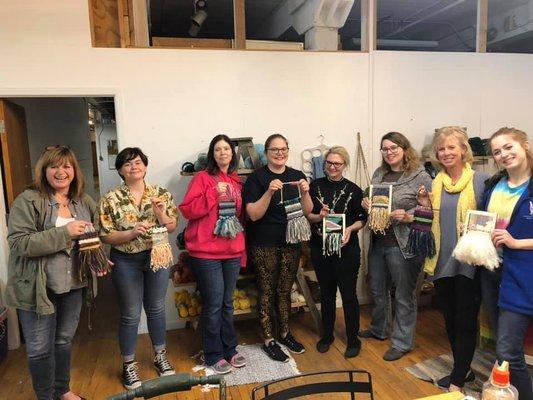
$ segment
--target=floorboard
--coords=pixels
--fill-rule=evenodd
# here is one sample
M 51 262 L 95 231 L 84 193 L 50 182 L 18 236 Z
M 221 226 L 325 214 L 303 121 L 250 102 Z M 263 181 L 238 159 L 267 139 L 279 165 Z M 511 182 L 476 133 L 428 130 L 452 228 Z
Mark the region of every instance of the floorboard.
M 321 354 L 316 351 L 315 346 L 317 339 L 311 315 L 303 311 L 292 316 L 292 330 L 295 337 L 302 341 L 307 350 L 304 354 L 294 356 L 301 373 L 345 369 L 361 369 L 369 371 L 372 376 L 375 398 L 386 400 L 413 399 L 439 393 L 438 389 L 431 384 L 418 380 L 405 371 L 405 367 L 449 351 L 442 318 L 437 310 L 427 307 L 419 310 L 416 338 L 416 348 L 398 361 L 386 362 L 382 358 L 390 343 L 364 338 L 361 354 L 353 359 L 345 359 L 343 355 L 346 345 L 342 310 L 338 310 L 335 342 L 327 353 Z M 103 287 L 100 299 L 108 299 L 104 304 L 100 301 L 92 333 L 86 329 L 86 319 L 82 318 L 75 340 L 73 354 L 71 384 L 72 389 L 89 399 L 104 399 L 108 396 L 124 391 L 120 381 L 121 368 L 117 337 L 117 306 L 112 300 L 115 296 L 108 281 Z M 9 352 L 7 357 L 0 365 L 0 400 L 27 400 L 33 397 L 24 348 Z M 200 348 L 199 332 L 191 329 L 167 331 L 168 351 L 169 358 L 178 372 L 192 373 L 191 369 L 196 365 L 196 360 L 191 358 Z M 153 368 L 150 341 L 148 335 L 139 335 L 137 349 L 142 377 L 146 379 L 155 378 L 156 374 Z M 240 343 L 247 344 L 260 342 L 257 320 L 236 321 Z M 190 391 L 166 395 L 158 398 L 163 399 L 197 400 L 218 399 L 216 391 L 203 392 L 199 386 Z M 227 388 L 227 398 L 233 400 L 248 400 L 251 396 L 252 385 Z M 361 327 L 367 327 L 370 319 L 370 306 L 363 306 L 361 310 Z M 313 398 L 343 399 L 348 397 L 328 395 Z

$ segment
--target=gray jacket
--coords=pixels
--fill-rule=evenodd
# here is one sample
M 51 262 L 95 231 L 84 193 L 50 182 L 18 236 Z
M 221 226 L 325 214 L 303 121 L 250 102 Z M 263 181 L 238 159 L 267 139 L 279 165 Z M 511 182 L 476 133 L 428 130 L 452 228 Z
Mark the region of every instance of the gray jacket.
M 47 284 L 46 267 L 48 255 L 67 249 L 71 244 L 71 239 L 66 226 L 45 229 L 46 210 L 49 204 L 49 199 L 35 190 L 27 189 L 16 198 L 10 210 L 7 239 L 10 250 L 8 265 L 8 279 L 6 289 L 6 304 L 12 307 L 45 315 L 54 313 L 55 309 L 47 294 Z M 98 215 L 95 202 L 85 193 L 79 201 L 80 206 L 88 209 L 96 224 Z
M 404 173 L 397 182 L 393 183 L 392 196 L 392 210 L 399 209 L 403 209 L 412 214 L 417 205 L 417 193 L 421 185 L 424 186 L 429 193 L 431 191 L 432 183 L 432 179 L 421 165 L 418 169 L 410 173 Z M 415 256 L 414 254 L 409 254 L 406 249 L 410 230 L 410 224 L 403 223 L 393 220 L 392 223 L 393 230 L 401 251 L 405 258 L 411 258 Z M 380 184 L 384 176 L 388 171 L 381 166 L 374 172 L 371 181 L 374 184 Z

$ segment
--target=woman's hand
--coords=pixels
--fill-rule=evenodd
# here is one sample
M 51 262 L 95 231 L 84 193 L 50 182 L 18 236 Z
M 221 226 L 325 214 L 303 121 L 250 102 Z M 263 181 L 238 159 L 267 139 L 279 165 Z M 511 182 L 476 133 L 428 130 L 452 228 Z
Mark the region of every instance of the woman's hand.
M 364 210 L 368 212 L 369 209 L 371 204 L 370 201 L 371 200 L 367 197 L 364 197 L 361 203 L 362 206 Z
M 157 197 L 152 197 L 151 200 L 151 204 L 155 213 L 157 217 L 158 216 L 164 215 L 164 214 L 166 210 L 166 205 L 164 201 L 161 198 Z
M 140 235 L 145 234 L 149 230 L 151 226 L 147 223 L 143 222 L 139 222 L 130 230 L 134 238 L 138 237 Z
M 492 238 L 493 244 L 497 247 L 501 247 L 505 246 L 511 249 L 518 249 L 518 242 L 507 230 L 503 229 L 495 229 L 492 234 Z
M 279 179 L 275 179 L 271 181 L 268 188 L 268 191 L 272 194 L 277 191 L 282 189 L 283 185 L 283 184 Z
M 329 214 L 330 210 L 328 205 L 324 204 L 322 204 L 322 207 L 319 213 L 320 218 L 323 218 Z
M 350 228 L 346 228 L 344 234 L 341 245 L 341 247 L 345 246 L 349 241 L 351 237 L 352 231 L 352 229 Z
M 431 204 L 430 195 L 427 191 L 424 186 L 421 186 L 418 190 L 417 194 L 417 198 L 418 204 L 424 207 L 431 208 Z
M 404 223 L 411 223 L 413 220 L 413 216 L 405 211 L 404 209 L 396 209 L 391 212 L 391 218 L 399 222 Z
M 216 188 L 219 195 L 228 193 L 227 192 L 227 189 L 229 185 L 229 183 L 225 182 L 218 182 Z
M 66 227 L 70 237 L 73 238 L 77 237 L 84 233 L 87 226 L 91 224 L 91 223 L 86 221 L 80 220 L 76 220 L 69 222 L 66 226 Z
M 300 191 L 304 194 L 309 192 L 310 188 L 309 184 L 307 180 L 302 178 L 298 182 L 298 186 L 300 187 Z

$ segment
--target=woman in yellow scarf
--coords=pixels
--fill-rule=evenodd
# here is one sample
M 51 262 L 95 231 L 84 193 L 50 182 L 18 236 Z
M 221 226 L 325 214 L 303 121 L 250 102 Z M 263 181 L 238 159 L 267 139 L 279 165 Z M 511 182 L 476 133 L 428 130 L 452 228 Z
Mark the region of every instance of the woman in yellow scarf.
M 440 167 L 440 171 L 433 182 L 431 195 L 434 218 L 432 228 L 436 244 L 436 255 L 426 260 L 424 268 L 435 285 L 438 299 L 444 316 L 446 329 L 453 355 L 454 363 L 451 374 L 438 380 L 439 387 L 451 390 L 461 390 L 465 382 L 474 381 L 474 375 L 470 368 L 476 344 L 478 326 L 477 318 L 481 300 L 479 278 L 476 268 L 459 262 L 452 255 L 464 223 L 467 210 L 476 209 L 481 200 L 487 175 L 473 170 L 471 166 L 473 158 L 467 135 L 464 129 L 457 127 L 445 127 L 438 130 L 433 140 L 432 155 Z M 419 200 L 423 205 L 429 203 L 429 198 Z

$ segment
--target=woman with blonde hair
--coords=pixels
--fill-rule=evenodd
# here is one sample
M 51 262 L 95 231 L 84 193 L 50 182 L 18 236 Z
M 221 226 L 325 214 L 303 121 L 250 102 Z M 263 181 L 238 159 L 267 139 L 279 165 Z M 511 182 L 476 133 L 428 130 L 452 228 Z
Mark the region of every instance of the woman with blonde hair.
M 432 206 L 434 215 L 432 230 L 435 239 L 436 255 L 426 260 L 424 269 L 434 283 L 445 322 L 446 330 L 453 354 L 454 362 L 451 374 L 438 380 L 439 387 L 452 391 L 461 389 L 465 382 L 473 381 L 475 377 L 470 368 L 476 345 L 477 333 L 477 318 L 480 305 L 480 294 L 479 275 L 476 267 L 459 262 L 452 255 L 466 218 L 467 210 L 477 209 L 481 202 L 485 180 L 489 177 L 481 172 L 474 171 L 471 166 L 473 157 L 466 132 L 463 128 L 451 126 L 439 129 L 433 138 L 432 149 L 432 157 L 438 165 L 440 170 L 433 182 L 431 200 L 425 191 L 419 194 L 419 201 L 424 206 Z
M 382 165 L 373 173 L 372 184 L 383 184 L 392 185 L 392 200 L 391 225 L 382 233 L 373 233 L 368 259 L 371 291 L 374 302 L 371 324 L 369 328 L 360 332 L 359 337 L 383 340 L 388 339 L 391 326 L 391 299 L 390 292 L 393 285 L 396 289 L 394 298 L 395 306 L 395 316 L 392 322 L 391 345 L 382 358 L 387 361 L 395 361 L 414 348 L 414 334 L 416 325 L 417 313 L 416 284 L 422 268 L 422 256 L 409 252 L 408 241 L 414 210 L 417 205 L 417 192 L 420 187 L 430 188 L 431 178 L 419 162 L 418 154 L 404 135 L 397 132 L 389 132 L 382 137 L 381 142 Z M 367 211 L 370 206 L 369 198 L 364 198 L 363 206 Z
M 72 341 L 78 325 L 83 298 L 82 291 L 88 284 L 88 277 L 80 273 L 77 258 L 77 238 L 97 219 L 96 204 L 84 191 L 84 178 L 75 155 L 68 146 L 50 146 L 43 151 L 35 167 L 35 178 L 32 188 L 26 190 L 15 199 L 10 211 L 7 238 L 10 250 L 8 269 L 8 281 L 6 289 L 6 303 L 17 310 L 25 340 L 29 367 L 36 398 L 40 400 L 60 399 L 65 400 L 77 400 L 81 398 L 70 390 L 70 369 Z
M 492 134 L 490 141 L 491 152 L 500 170 L 488 183 L 484 198 L 484 210 L 498 214 L 496 226 L 492 236 L 494 245 L 498 248 L 502 259 L 502 266 L 493 273 L 487 270 L 482 270 L 482 289 L 483 301 L 489 312 L 491 322 L 497 333 L 497 354 L 499 362 L 506 361 L 510 362 L 511 382 L 518 390 L 520 399 L 533 400 L 532 381 L 524 357 L 524 338 L 533 318 L 533 271 L 531 260 L 533 256 L 533 183 L 531 179 L 533 172 L 533 157 L 526 133 L 518 129 L 505 127 Z
M 359 328 L 359 307 L 356 291 L 356 284 L 360 261 L 360 250 L 357 233 L 366 224 L 366 213 L 361 205 L 363 194 L 362 190 L 354 183 L 344 177 L 344 173 L 349 166 L 350 160 L 349 155 L 345 148 L 340 146 L 335 146 L 326 151 L 324 169 L 326 176 L 313 181 L 310 186 L 310 192 L 313 203 L 313 210 L 307 217 L 313 225 L 311 243 L 311 257 L 320 287 L 322 324 L 323 334 L 316 346 L 318 351 L 322 353 L 327 352 L 334 339 L 334 331 L 337 287 L 340 291 L 342 300 L 346 328 L 347 344 L 345 354 L 347 358 L 358 356 L 362 344 L 357 336 Z M 332 246 L 327 246 L 330 241 L 329 237 L 323 238 L 323 227 L 324 219 L 330 214 L 343 214 L 345 219 L 345 228 L 343 238 L 339 233 Z M 326 239 L 326 248 L 322 239 Z

